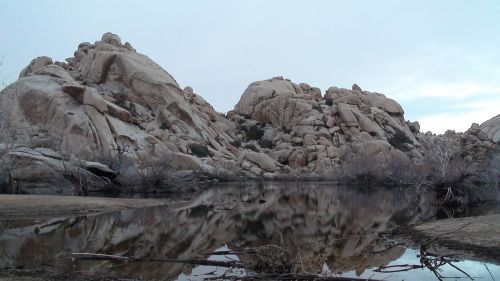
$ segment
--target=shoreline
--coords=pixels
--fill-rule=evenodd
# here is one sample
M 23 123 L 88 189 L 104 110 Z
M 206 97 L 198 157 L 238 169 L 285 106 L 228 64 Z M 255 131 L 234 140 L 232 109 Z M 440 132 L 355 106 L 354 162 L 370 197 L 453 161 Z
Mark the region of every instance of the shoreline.
M 435 221 L 427 222 L 407 228 L 396 230 L 393 234 L 412 244 L 415 248 L 419 248 L 430 241 L 434 241 L 428 250 L 444 255 L 449 254 L 456 255 L 462 258 L 485 260 L 493 263 L 500 264 L 500 257 L 498 254 L 500 251 L 500 214 L 492 214 L 488 215 L 484 215 L 447 219 L 442 219 Z
M 88 215 L 119 211 L 127 209 L 145 208 L 150 207 L 163 206 L 174 202 L 168 199 L 120 198 L 92 197 L 67 196 L 47 195 L 10 195 L 0 194 L 0 220 L 26 219 L 43 218 L 50 218 L 80 215 Z

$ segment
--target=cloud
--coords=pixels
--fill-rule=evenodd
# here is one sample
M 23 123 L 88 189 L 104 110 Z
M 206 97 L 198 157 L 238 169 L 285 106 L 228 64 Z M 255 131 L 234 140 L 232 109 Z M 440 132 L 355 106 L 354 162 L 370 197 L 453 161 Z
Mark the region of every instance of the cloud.
M 465 99 L 465 98 L 474 97 L 478 98 L 496 95 L 496 96 L 500 95 L 500 85 L 493 83 L 487 83 L 475 81 L 463 81 L 465 82 L 445 83 L 435 83 L 437 82 L 428 83 L 403 91 L 396 93 L 396 97 L 403 102 L 414 101 L 431 98 L 448 98 L 452 100 Z
M 480 101 L 466 102 L 452 105 L 451 108 L 458 109 L 460 110 L 457 112 L 453 112 L 430 115 L 420 119 L 419 122 L 421 126 L 421 131 L 424 132 L 429 131 L 440 134 L 449 129 L 452 129 L 458 132 L 463 132 L 470 128 L 471 123 L 481 123 L 494 117 L 500 113 L 500 97 Z

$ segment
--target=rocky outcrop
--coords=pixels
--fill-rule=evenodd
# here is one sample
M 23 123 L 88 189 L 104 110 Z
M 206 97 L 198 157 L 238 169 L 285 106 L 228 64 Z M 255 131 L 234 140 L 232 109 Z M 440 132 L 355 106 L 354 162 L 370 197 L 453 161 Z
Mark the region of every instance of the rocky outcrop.
M 280 76 L 252 83 L 246 89 L 234 109 L 225 115 L 219 113 L 189 86 L 182 89 L 171 75 L 146 56 L 139 53 L 128 43 L 123 44 L 117 35 L 107 33 L 94 43 L 82 42 L 72 56 L 64 62 L 55 62 L 49 57 L 37 57 L 21 72 L 18 80 L 0 93 L 0 125 L 2 129 L 0 153 L 4 163 L 29 162 L 27 154 L 15 154 L 13 149 L 37 150 L 48 149 L 59 155 L 57 160 L 65 165 L 52 165 L 53 160 L 37 159 L 35 164 L 50 167 L 51 173 L 65 174 L 68 165 L 88 171 L 93 170 L 81 164 L 91 161 L 107 166 L 114 173 L 105 179 L 118 184 L 131 183 L 130 175 L 166 174 L 176 170 L 194 171 L 198 177 L 218 178 L 225 177 L 257 178 L 262 176 L 268 179 L 314 177 L 331 177 L 357 155 L 366 155 L 380 159 L 395 159 L 421 165 L 426 157 L 426 151 L 434 136 L 421 134 L 418 122 L 405 121 L 403 109 L 397 102 L 381 94 L 365 91 L 355 84 L 351 90 L 333 87 L 329 88 L 323 97 L 319 89 L 304 83 L 297 84 Z M 499 116 L 481 125 L 474 126 L 462 137 L 444 136 L 452 143 L 480 148 L 496 146 L 500 139 Z M 23 173 L 14 173 L 6 168 L 11 182 L 24 182 L 32 180 Z M 467 138 L 466 142 L 457 142 L 458 138 Z
M 164 151 L 172 153 L 189 153 L 189 143 L 195 143 L 210 147 L 214 152 L 212 158 L 185 163 L 179 166 L 192 168 L 198 162 L 197 170 L 204 170 L 205 164 L 209 165 L 218 162 L 236 161 L 236 156 L 226 149 L 233 140 L 231 136 L 231 124 L 191 90 L 182 90 L 172 76 L 147 57 L 136 52 L 128 43 L 122 44 L 119 37 L 110 33 L 105 33 L 100 41 L 80 44 L 74 56 L 65 62 L 53 62 L 49 57 L 40 57 L 34 60 L 21 72 L 19 80 L 5 89 L 0 96 L 1 123 L 4 143 L 28 148 L 45 147 L 60 153 L 64 161 L 74 158 L 84 160 L 100 161 L 111 160 L 118 155 L 131 160 L 138 169 L 144 168 L 144 163 L 162 157 Z
M 418 163 L 423 157 L 418 149 L 419 143 L 403 117 L 404 112 L 399 104 L 381 94 L 364 91 L 356 85 L 350 90 L 331 87 L 322 98 L 319 90 L 306 84 L 295 84 L 281 77 L 276 77 L 271 79 L 250 84 L 243 94 L 234 111 L 227 114 L 237 125 L 236 137 L 250 142 L 257 129 L 262 131 L 261 141 L 256 143 L 263 150 L 267 148 L 271 157 L 280 163 L 285 164 L 294 169 L 303 169 L 319 174 L 328 174 L 334 167 L 342 164 L 353 150 L 360 154 L 379 153 L 391 154 L 393 150 L 404 149 L 410 159 Z M 385 149 L 380 151 L 381 144 Z
M 481 133 L 483 137 L 486 136 L 488 140 L 489 140 L 495 143 L 500 143 L 500 115 L 497 115 L 497 116 L 485 122 L 479 126 L 480 133 Z

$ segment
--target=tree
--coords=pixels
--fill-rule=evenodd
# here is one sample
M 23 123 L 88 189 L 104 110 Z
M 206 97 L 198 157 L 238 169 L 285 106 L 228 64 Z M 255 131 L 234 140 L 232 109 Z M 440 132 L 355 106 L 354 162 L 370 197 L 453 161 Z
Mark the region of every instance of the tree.
M 437 138 L 434 138 L 430 144 L 430 147 L 428 148 L 426 160 L 432 169 L 436 177 L 442 182 L 446 181 L 447 176 L 449 169 L 450 164 L 453 156 L 453 151 L 451 145 L 445 141 Z

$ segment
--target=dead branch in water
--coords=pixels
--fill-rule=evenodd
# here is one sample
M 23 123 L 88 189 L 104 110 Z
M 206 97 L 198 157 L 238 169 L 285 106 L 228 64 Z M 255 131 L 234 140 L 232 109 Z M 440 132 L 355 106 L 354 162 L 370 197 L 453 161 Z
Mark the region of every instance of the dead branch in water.
M 433 245 L 439 238 L 456 232 L 470 225 L 470 222 L 461 226 L 454 230 L 445 233 L 439 234 L 430 239 L 426 243 L 421 244 L 419 252 L 420 264 L 416 265 L 407 264 L 384 266 L 378 268 L 374 270 L 375 272 L 386 273 L 391 273 L 408 271 L 412 270 L 417 269 L 427 268 L 429 270 L 435 275 L 437 279 L 441 281 L 448 277 L 442 276 L 440 273 L 442 266 L 448 265 L 454 268 L 466 276 L 460 278 L 467 278 L 473 281 L 473 278 L 466 272 L 452 263 L 460 261 L 452 255 L 441 255 L 429 252 L 427 249 Z M 458 278 L 457 276 L 452 278 Z
M 376 279 L 367 279 L 343 277 L 323 277 L 315 275 L 293 274 L 258 274 L 260 275 L 242 276 L 227 276 L 211 277 L 203 279 L 205 280 L 210 280 L 214 281 L 221 280 L 247 281 L 254 281 L 263 280 L 261 281 L 270 280 L 295 281 L 381 281 Z
M 178 263 L 184 263 L 194 265 L 217 266 L 223 267 L 238 268 L 246 268 L 241 262 L 235 261 L 216 261 L 193 259 L 182 259 L 160 258 L 137 258 L 124 256 L 112 255 L 89 253 L 72 253 L 72 258 L 80 260 L 99 260 L 110 261 L 133 262 L 155 262 Z
M 234 269 L 238 268 L 243 269 L 253 269 L 236 260 L 228 261 L 217 261 L 194 259 L 183 259 L 161 258 L 139 258 L 115 255 L 88 253 L 72 253 L 71 258 L 78 260 L 89 260 L 112 261 L 116 261 L 128 263 L 129 262 L 156 262 L 177 263 L 181 263 L 193 265 L 214 266 Z M 240 280 L 244 281 L 261 280 L 279 280 L 288 281 L 297 280 L 310 281 L 314 280 L 321 281 L 379 281 L 374 279 L 369 279 L 338 277 L 324 277 L 313 274 L 278 273 L 257 273 L 256 275 L 246 276 L 230 276 L 224 275 L 222 276 L 205 278 L 205 280 Z

